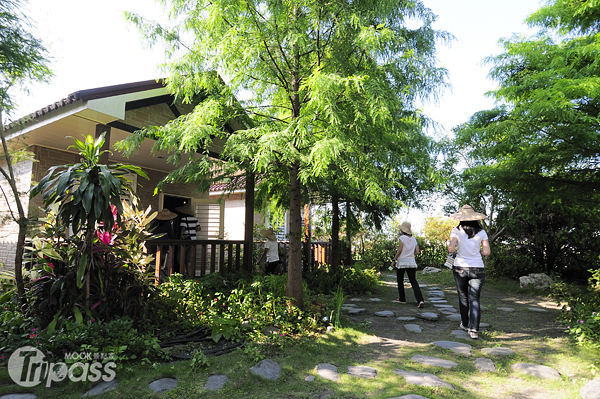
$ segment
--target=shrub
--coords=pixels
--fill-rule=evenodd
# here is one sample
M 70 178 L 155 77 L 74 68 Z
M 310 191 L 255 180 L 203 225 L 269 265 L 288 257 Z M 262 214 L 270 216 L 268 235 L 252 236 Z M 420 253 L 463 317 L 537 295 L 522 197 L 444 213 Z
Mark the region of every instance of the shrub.
M 365 243 L 363 252 L 356 254 L 358 261 L 359 259 L 364 266 L 368 268 L 374 268 L 379 271 L 387 270 L 390 265 L 397 248 L 397 239 L 390 239 L 388 235 L 382 234 L 378 234 L 370 241 Z
M 335 293 L 339 285 L 343 286 L 344 293 L 357 295 L 371 293 L 377 289 L 380 272 L 375 268 L 367 268 L 364 262 L 360 261 L 351 267 L 343 269 L 334 270 L 328 265 L 324 265 L 315 270 L 304 273 L 303 279 L 309 287 L 311 291 L 323 294 L 330 294 Z
M 438 242 L 430 242 L 420 237 L 416 237 L 419 247 L 419 254 L 415 258 L 417 264 L 420 269 L 427 267 L 434 267 L 438 268 L 442 267 L 447 257 L 448 251 L 447 247 L 444 243 Z

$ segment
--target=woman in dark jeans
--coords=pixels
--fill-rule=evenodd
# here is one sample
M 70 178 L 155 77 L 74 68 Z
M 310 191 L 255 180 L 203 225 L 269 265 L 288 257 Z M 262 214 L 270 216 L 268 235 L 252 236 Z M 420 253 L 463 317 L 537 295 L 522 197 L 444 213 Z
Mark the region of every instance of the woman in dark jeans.
M 488 236 L 479 223 L 479 220 L 485 219 L 486 215 L 477 212 L 469 205 L 464 205 L 459 212 L 450 216 L 451 219 L 459 221 L 459 225 L 451 230 L 448 252 L 457 253 L 454 263 L 453 272 L 459 299 L 459 307 L 462 321 L 460 327 L 468 332 L 472 339 L 477 339 L 480 322 L 480 295 L 485 277 L 484 265 L 482 256 L 490 256 Z

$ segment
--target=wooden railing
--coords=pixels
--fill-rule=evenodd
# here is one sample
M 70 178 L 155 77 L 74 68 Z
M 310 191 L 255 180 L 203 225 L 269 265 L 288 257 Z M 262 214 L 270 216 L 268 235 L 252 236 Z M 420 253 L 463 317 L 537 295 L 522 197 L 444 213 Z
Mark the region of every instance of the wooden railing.
M 242 269 L 243 261 L 244 240 L 174 240 L 158 239 L 149 241 L 148 240 L 147 245 L 157 245 L 157 250 L 154 255 L 156 259 L 155 268 L 155 275 L 158 281 L 161 272 L 161 264 L 160 259 L 164 256 L 165 264 L 162 271 L 165 275 L 170 275 L 176 272 L 193 278 L 197 277 L 201 277 L 208 273 L 223 272 Z M 190 251 L 190 255 L 186 255 L 187 251 Z

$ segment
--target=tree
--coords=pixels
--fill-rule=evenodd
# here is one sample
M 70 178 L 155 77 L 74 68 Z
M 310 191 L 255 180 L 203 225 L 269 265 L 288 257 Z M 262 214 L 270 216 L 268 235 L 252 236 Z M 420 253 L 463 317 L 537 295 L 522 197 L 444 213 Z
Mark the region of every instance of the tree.
M 18 0 L 0 0 L 0 137 L 3 153 L 1 158 L 6 163 L 5 167 L 0 167 L 0 173 L 8 183 L 16 206 L 16 211 L 10 210 L 11 217 L 17 224 L 19 228 L 16 249 L 14 270 L 18 296 L 21 301 L 24 294 L 24 287 L 22 275 L 22 268 L 23 250 L 29 221 L 20 198 L 13 166 L 16 162 L 32 157 L 29 153 L 22 148 L 17 148 L 17 151 L 10 150 L 6 140 L 6 133 L 5 116 L 9 116 L 16 107 L 11 93 L 14 89 L 24 88 L 28 83 L 45 81 L 52 75 L 48 65 L 47 52 L 41 41 L 29 33 L 30 21 L 21 11 L 22 2 Z M 12 201 L 7 193 L 3 191 L 3 195 L 9 207 Z
M 287 293 L 299 307 L 303 306 L 301 268 L 301 217 L 303 188 L 315 177 L 328 176 L 329 166 L 344 154 L 346 161 L 337 165 L 361 190 L 365 199 L 372 200 L 386 196 L 379 179 L 355 173 L 354 164 L 392 170 L 413 161 L 406 151 L 395 152 L 395 144 L 407 141 L 406 136 L 423 128 L 424 118 L 416 107 L 416 100 L 429 97 L 443 82 L 446 71 L 435 66 L 435 41 L 450 36 L 433 30 L 434 15 L 418 0 L 354 1 L 284 0 L 270 1 L 250 0 L 162 1 L 170 7 L 170 14 L 179 29 L 149 23 L 134 15 L 128 15 L 152 41 L 162 38 L 168 45 L 168 55 L 184 54 L 168 64 L 168 86 L 173 94 L 190 101 L 198 92 L 219 94 L 195 108 L 192 115 L 171 125 L 179 125 L 177 139 L 168 125 L 155 136 L 176 144 L 177 150 L 192 152 L 211 144 L 215 137 L 224 139 L 222 158 L 232 162 L 247 161 L 246 165 L 261 175 L 260 186 L 281 187 L 280 182 L 287 181 L 287 189 L 279 198 L 287 198 L 290 215 L 290 242 Z M 243 109 L 253 120 L 245 129 L 224 135 L 221 129 L 223 116 L 231 109 L 234 102 L 225 89 L 214 90 L 221 81 L 214 77 L 213 70 L 226 77 L 234 94 L 245 90 L 251 98 L 243 104 Z M 408 28 L 408 19 L 421 23 L 415 29 Z
M 490 94 L 501 104 L 495 109 L 476 113 L 458 132 L 460 141 L 468 142 L 490 160 L 490 164 L 480 168 L 480 175 L 488 184 L 511 193 L 521 201 L 538 198 L 543 195 L 596 202 L 600 184 L 599 163 L 600 145 L 598 113 L 600 109 L 600 63 L 597 53 L 600 42 L 600 5 L 593 1 L 554 0 L 530 16 L 527 21 L 529 26 L 540 28 L 540 33 L 532 38 L 515 37 L 503 41 L 504 53 L 488 60 L 493 66 L 490 76 L 499 82 L 499 88 Z

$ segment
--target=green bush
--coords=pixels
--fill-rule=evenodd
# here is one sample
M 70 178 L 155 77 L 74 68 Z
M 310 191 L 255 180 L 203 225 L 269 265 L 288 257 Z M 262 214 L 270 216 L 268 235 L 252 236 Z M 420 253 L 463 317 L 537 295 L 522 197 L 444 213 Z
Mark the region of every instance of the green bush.
M 415 258 L 415 259 L 420 270 L 426 267 L 432 267 L 441 268 L 446 260 L 447 259 L 448 251 L 447 246 L 442 243 L 436 242 L 429 242 L 420 237 L 416 237 L 419 247 L 419 254 Z
M 377 234 L 372 240 L 365 243 L 364 250 L 359 253 L 355 254 L 356 258 L 367 268 L 374 268 L 379 271 L 387 270 L 390 265 L 398 246 L 396 239 L 390 239 L 389 235 L 381 234 Z
M 367 268 L 364 262 L 360 261 L 348 268 L 334 270 L 328 265 L 324 265 L 313 271 L 304 273 L 303 278 L 311 291 L 323 294 L 334 294 L 340 284 L 343 288 L 344 293 L 356 295 L 371 293 L 375 292 L 377 288 L 380 272 L 375 268 Z

